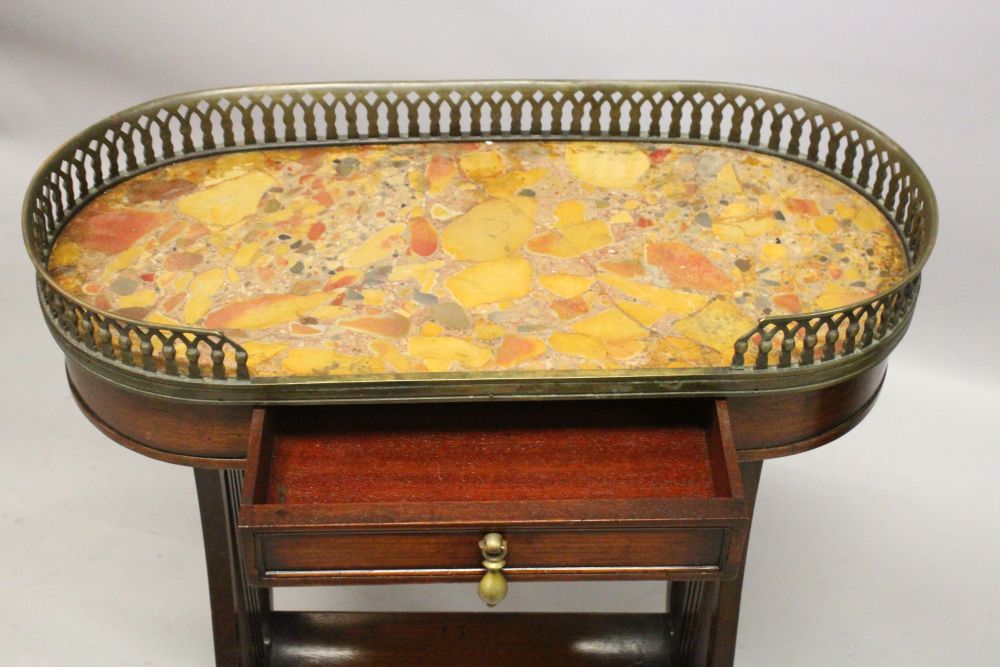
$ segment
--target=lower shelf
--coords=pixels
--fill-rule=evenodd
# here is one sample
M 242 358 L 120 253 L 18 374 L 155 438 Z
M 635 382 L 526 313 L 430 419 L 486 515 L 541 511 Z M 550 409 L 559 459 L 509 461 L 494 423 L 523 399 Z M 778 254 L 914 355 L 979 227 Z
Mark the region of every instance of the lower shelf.
M 502 665 L 535 666 L 572 665 L 582 667 L 628 665 L 632 667 L 672 665 L 676 633 L 672 617 L 666 614 L 398 613 L 321 613 L 275 612 L 270 617 L 272 667 L 316 665 L 338 666 L 433 665 L 465 666 Z

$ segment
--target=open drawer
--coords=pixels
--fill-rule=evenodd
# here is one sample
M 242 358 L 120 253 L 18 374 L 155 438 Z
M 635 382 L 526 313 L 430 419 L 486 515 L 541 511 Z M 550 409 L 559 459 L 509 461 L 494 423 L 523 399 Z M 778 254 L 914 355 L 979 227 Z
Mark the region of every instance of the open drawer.
M 723 578 L 735 576 L 746 546 L 748 519 L 724 400 L 620 400 L 600 401 L 279 407 L 255 410 L 239 525 L 248 578 L 259 585 L 274 585 L 476 580 L 484 575 L 484 560 L 510 580 Z

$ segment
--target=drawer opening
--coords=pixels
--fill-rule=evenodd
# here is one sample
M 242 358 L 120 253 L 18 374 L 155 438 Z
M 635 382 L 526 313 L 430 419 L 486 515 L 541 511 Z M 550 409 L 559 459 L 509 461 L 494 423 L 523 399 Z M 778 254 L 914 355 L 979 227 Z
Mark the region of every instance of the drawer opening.
M 503 572 L 513 580 L 659 579 L 734 576 L 745 546 L 748 517 L 724 400 L 640 400 L 282 407 L 255 410 L 239 523 L 240 543 L 250 580 L 263 585 L 303 585 L 470 581 L 483 576 L 480 540 L 489 532 L 499 532 L 510 546 Z
M 253 504 L 300 505 L 355 503 L 421 503 L 475 501 L 539 501 L 666 498 L 727 498 L 735 493 L 722 449 L 724 433 L 713 401 L 670 402 L 647 400 L 618 401 L 377 405 L 274 408 L 257 412 L 257 473 L 250 500 Z

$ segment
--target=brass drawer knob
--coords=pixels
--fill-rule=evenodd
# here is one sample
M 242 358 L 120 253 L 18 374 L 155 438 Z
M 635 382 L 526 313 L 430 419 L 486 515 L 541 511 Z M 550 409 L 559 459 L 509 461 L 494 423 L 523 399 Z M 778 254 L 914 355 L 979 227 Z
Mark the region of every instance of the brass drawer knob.
M 479 544 L 483 559 L 482 563 L 486 571 L 478 586 L 478 596 L 490 607 L 496 606 L 507 595 L 508 585 L 501 569 L 506 565 L 507 547 L 506 540 L 497 532 L 486 534 Z

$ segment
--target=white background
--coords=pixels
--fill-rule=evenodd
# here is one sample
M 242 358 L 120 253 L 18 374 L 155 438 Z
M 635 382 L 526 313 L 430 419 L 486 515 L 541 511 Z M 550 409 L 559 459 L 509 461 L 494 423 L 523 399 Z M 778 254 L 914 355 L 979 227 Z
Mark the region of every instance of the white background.
M 33 171 L 57 145 L 96 120 L 146 99 L 193 89 L 268 82 L 466 78 L 684 78 L 734 81 L 790 90 L 845 108 L 886 131 L 916 157 L 936 189 L 941 209 L 941 232 L 910 331 L 893 356 L 883 394 L 869 418 L 841 440 L 814 452 L 766 463 L 750 547 L 738 648 L 737 665 L 995 665 L 1000 663 L 1000 498 L 998 258 L 998 82 L 1000 11 L 988 2 L 533 2 L 208 2 L 1 2 L 0 7 L 0 264 L 3 268 L 0 386 L 0 665 L 209 665 L 212 657 L 208 601 L 193 481 L 189 469 L 148 460 L 108 441 L 84 420 L 70 400 L 59 353 L 43 324 L 19 230 L 20 199 Z M 662 610 L 663 584 L 517 585 L 503 606 L 509 610 Z M 315 589 L 281 596 L 281 604 L 330 608 L 479 609 L 472 586 Z

